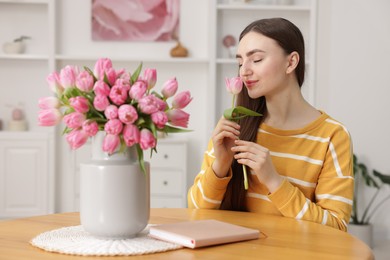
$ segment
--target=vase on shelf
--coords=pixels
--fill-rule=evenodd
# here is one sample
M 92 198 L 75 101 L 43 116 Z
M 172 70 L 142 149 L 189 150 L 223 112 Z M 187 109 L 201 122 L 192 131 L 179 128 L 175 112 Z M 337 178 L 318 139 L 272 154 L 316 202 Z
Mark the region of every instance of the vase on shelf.
M 110 155 L 102 151 L 102 146 L 105 132 L 100 132 L 92 138 L 92 157 L 90 162 L 81 164 L 80 169 L 80 216 L 81 224 L 85 231 L 96 237 L 115 239 L 131 238 L 135 236 L 145 228 L 149 221 L 150 207 L 150 170 L 149 163 L 145 162 L 146 173 L 140 169 L 136 147 L 128 147 L 124 153 L 120 152 L 116 152 Z

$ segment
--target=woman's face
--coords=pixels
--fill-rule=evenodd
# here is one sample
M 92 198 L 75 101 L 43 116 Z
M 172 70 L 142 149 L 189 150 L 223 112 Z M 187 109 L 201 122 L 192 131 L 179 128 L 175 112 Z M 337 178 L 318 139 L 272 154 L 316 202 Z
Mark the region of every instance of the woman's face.
M 287 76 L 286 71 L 289 64 L 289 57 L 279 45 L 274 40 L 256 32 L 249 32 L 243 37 L 239 43 L 236 57 L 239 64 L 239 73 L 248 91 L 249 96 L 254 99 L 263 96 L 274 95 L 286 85 Z

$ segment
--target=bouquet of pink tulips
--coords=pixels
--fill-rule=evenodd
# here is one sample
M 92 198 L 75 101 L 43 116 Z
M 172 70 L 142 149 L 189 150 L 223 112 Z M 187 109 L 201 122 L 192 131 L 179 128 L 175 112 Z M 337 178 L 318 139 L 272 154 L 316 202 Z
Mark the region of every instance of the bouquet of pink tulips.
M 177 94 L 178 84 L 175 77 L 164 82 L 161 93 L 152 91 L 156 83 L 157 73 L 155 69 L 146 69 L 141 77 L 142 62 L 132 75 L 123 69 L 115 70 L 110 59 L 102 58 L 96 61 L 93 72 L 85 66 L 83 72 L 76 66 L 65 66 L 59 73 L 55 72 L 48 75 L 47 81 L 51 89 L 56 95 L 49 97 L 44 97 L 39 100 L 40 109 L 38 118 L 40 126 L 55 126 L 62 121 L 65 125 L 64 133 L 67 141 L 72 149 L 76 149 L 84 145 L 89 137 L 95 136 L 98 131 L 105 131 L 106 133 L 103 143 L 102 151 L 112 154 L 117 151 L 123 152 L 127 146 L 136 146 L 141 169 L 145 172 L 143 156 L 143 150 L 150 149 L 156 151 L 158 132 L 168 133 L 188 131 L 182 128 L 187 128 L 190 115 L 182 110 L 191 102 L 192 98 L 189 91 L 184 91 Z M 172 101 L 170 106 L 167 101 L 170 97 Z
M 241 106 L 235 106 L 235 100 L 237 95 L 241 92 L 243 87 L 243 83 L 240 77 L 235 77 L 231 78 L 227 78 L 225 79 L 225 83 L 227 91 L 233 95 L 232 100 L 232 107 L 224 111 L 224 117 L 227 119 L 234 121 L 238 121 L 238 120 L 247 116 L 262 116 L 262 115 L 256 112 Z M 243 169 L 244 179 L 244 187 L 246 191 L 248 188 L 248 183 L 246 167 L 245 165 L 242 165 Z

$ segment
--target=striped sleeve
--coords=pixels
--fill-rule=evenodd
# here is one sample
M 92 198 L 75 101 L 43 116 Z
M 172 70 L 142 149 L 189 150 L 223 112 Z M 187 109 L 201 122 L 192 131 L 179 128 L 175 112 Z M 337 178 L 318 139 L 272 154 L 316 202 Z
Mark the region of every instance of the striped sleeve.
M 292 185 L 286 178 L 277 191 L 267 196 L 278 209 L 282 215 L 299 219 L 306 220 L 337 228 L 346 232 L 352 208 L 354 184 L 352 160 L 352 143 L 348 131 L 341 125 L 337 122 L 329 118 L 327 124 L 332 124 L 336 125 L 330 137 L 327 149 L 318 181 L 314 194 L 314 198 L 310 201 L 297 187 Z
M 231 178 L 231 172 L 227 177 L 223 178 L 217 177 L 211 167 L 212 164 L 215 159 L 213 152 L 213 146 L 211 140 L 210 140 L 207 151 L 205 152 L 204 157 L 202 164 L 201 170 L 196 177 L 193 185 L 189 188 L 187 199 L 189 208 L 219 209 L 221 203 L 225 193 L 228 184 Z

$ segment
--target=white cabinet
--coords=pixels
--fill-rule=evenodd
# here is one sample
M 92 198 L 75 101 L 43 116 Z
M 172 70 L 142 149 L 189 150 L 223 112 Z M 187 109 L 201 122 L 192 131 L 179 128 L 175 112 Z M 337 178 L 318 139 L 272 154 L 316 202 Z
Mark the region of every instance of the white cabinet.
M 231 106 L 231 96 L 226 90 L 224 81 L 225 77 L 233 77 L 237 75 L 238 71 L 238 66 L 237 61 L 233 58 L 229 57 L 227 48 L 222 45 L 223 39 L 226 35 L 231 35 L 235 37 L 237 42 L 240 33 L 251 22 L 259 19 L 277 17 L 282 17 L 288 19 L 300 28 L 304 37 L 306 46 L 306 76 L 304 85 L 302 89 L 304 95 L 309 102 L 314 103 L 315 88 L 314 84 L 315 74 L 315 58 L 316 34 L 316 0 L 275 1 L 271 0 L 267 1 L 263 0 L 242 1 L 222 0 L 211 1 L 211 21 L 213 25 L 210 32 L 210 36 L 212 44 L 210 48 L 211 52 L 210 64 L 210 84 L 215 87 L 214 97 L 210 100 L 215 106 L 210 109 L 214 109 L 216 117 L 215 120 L 220 117 L 225 109 Z M 292 2 L 288 5 L 280 5 L 279 2 Z
M 154 153 L 150 161 L 151 165 L 151 207 L 156 208 L 177 208 L 186 207 L 187 195 L 187 141 L 183 139 L 166 138 L 161 140 L 160 138 L 157 149 L 157 153 Z
M 22 133 L 0 132 L 0 218 L 6 218 L 21 217 L 53 213 L 54 209 L 54 189 L 53 162 L 49 160 L 50 147 L 52 146 L 52 138 L 50 134 L 38 133 Z

